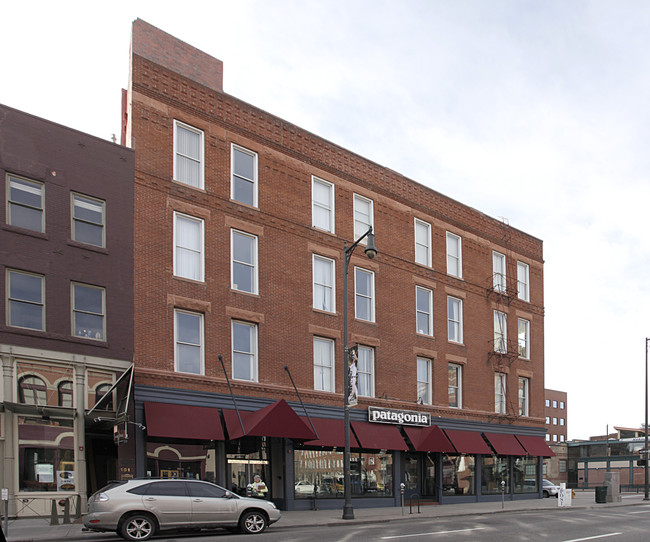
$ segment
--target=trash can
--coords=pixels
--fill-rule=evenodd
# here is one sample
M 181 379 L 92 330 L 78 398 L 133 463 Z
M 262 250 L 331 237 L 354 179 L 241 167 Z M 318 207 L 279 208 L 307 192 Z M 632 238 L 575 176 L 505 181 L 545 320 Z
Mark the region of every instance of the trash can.
M 606 503 L 607 501 L 607 486 L 597 486 L 595 489 L 595 502 L 598 503 Z

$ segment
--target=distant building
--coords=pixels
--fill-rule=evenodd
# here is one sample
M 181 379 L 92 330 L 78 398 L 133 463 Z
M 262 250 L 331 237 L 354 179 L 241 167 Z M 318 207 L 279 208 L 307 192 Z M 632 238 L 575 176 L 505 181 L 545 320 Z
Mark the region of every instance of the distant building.
M 555 390 L 544 389 L 545 399 L 545 422 L 547 431 L 546 440 L 549 444 L 563 443 L 567 440 L 568 430 L 568 418 L 567 393 Z

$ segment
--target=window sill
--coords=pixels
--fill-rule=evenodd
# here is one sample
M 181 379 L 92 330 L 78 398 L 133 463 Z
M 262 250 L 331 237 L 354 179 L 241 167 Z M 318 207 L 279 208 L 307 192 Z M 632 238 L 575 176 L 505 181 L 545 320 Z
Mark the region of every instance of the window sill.
M 176 275 L 173 275 L 173 278 L 182 282 L 199 285 L 205 285 L 205 280 L 201 280 L 193 279 Z
M 100 247 L 84 243 L 70 239 L 68 239 L 67 244 L 72 247 L 79 248 L 106 255 L 109 253 L 107 247 Z
M 319 309 L 312 307 L 312 311 L 316 313 L 321 314 L 328 316 L 332 316 L 334 317 L 338 316 L 338 313 L 324 310 L 323 309 Z
M 180 188 L 187 188 L 193 190 L 194 190 L 205 193 L 206 191 L 204 187 L 198 187 L 188 184 L 184 182 L 173 179 L 171 179 L 172 184 Z
M 239 206 L 241 206 L 247 209 L 258 211 L 260 210 L 258 205 L 248 204 L 244 202 L 239 201 L 232 198 L 230 198 L 230 202 Z
M 232 288 L 230 289 L 231 293 L 233 293 L 243 295 L 249 297 L 255 298 L 259 298 L 261 297 L 259 293 L 253 293 Z
M 435 340 L 435 336 L 431 334 L 428 334 L 416 331 L 416 336 L 421 337 L 426 339 Z
M 18 227 L 8 224 L 3 225 L 4 230 L 23 235 L 27 235 L 38 239 L 49 240 L 49 237 L 47 233 Z

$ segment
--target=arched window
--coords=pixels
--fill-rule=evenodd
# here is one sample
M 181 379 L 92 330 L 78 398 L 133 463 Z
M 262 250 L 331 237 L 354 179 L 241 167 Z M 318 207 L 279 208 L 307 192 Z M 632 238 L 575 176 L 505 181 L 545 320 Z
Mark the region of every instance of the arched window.
M 73 407 L 73 385 L 72 381 L 67 380 L 59 383 L 58 388 L 58 405 L 65 407 Z
M 105 384 L 101 384 L 96 387 L 95 396 L 95 403 L 96 405 L 105 394 L 111 389 L 112 385 L 113 384 L 107 383 Z M 113 411 L 113 397 L 107 400 L 103 406 L 102 410 L 108 410 Z
M 39 377 L 32 375 L 27 375 L 20 378 L 18 386 L 19 388 L 19 402 L 25 404 L 47 406 L 47 388 L 45 382 Z

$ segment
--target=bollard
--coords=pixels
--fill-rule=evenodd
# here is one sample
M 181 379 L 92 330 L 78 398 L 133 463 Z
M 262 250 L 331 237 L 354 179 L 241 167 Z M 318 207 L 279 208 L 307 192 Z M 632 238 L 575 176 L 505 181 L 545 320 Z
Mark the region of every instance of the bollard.
M 57 504 L 56 499 L 52 499 L 51 502 L 51 514 L 50 525 L 58 525 L 58 521 Z

